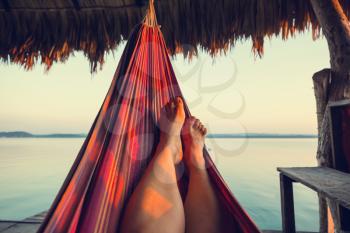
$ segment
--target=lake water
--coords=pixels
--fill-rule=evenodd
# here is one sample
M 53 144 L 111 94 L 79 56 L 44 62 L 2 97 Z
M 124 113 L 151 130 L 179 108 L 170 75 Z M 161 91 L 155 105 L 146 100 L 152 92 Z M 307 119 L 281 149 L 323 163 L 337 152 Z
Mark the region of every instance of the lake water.
M 279 177 L 275 167 L 306 166 L 316 166 L 315 156 L 317 143 L 317 139 L 207 139 L 208 147 L 220 171 L 238 200 L 261 229 L 281 229 L 280 197 L 279 192 Z M 83 142 L 83 139 L 14 139 L 0 138 L 0 219 L 19 220 L 48 209 L 63 181 Z M 300 185 L 294 185 L 296 221 L 297 229 L 305 231 L 318 231 L 318 207 L 316 194 Z

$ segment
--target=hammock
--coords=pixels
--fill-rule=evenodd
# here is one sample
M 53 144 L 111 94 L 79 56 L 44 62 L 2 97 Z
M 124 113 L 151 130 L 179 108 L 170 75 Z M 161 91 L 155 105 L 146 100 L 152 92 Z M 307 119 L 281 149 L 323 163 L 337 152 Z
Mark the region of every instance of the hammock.
M 168 101 L 174 97 L 182 95 L 169 59 L 165 43 L 159 27 L 155 21 L 153 4 L 143 23 L 136 26 L 131 34 L 116 71 L 110 88 L 98 114 L 82 147 L 68 175 L 38 232 L 66 233 L 115 232 L 119 231 L 124 208 L 135 187 L 152 157 L 159 139 L 157 124 L 161 109 Z M 254 233 L 259 231 L 255 225 L 233 196 L 214 165 L 206 149 L 204 155 L 208 166 L 207 170 L 218 198 L 221 203 L 230 222 L 227 226 L 227 232 L 237 232 Z M 185 197 L 188 178 L 185 172 L 178 184 L 183 197 Z M 186 116 L 191 115 L 185 103 Z

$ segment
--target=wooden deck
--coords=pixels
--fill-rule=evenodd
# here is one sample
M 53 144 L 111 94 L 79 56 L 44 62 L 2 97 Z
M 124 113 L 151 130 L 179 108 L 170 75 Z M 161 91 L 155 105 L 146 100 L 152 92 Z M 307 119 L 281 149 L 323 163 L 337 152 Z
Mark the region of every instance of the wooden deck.
M 41 213 L 25 219 L 20 221 L 14 221 L 0 220 L 0 233 L 35 233 L 38 229 L 44 218 L 46 214 L 46 211 Z
M 282 224 L 283 232 L 288 233 L 295 233 L 295 223 L 293 189 L 293 182 L 298 182 L 319 193 L 345 208 L 350 209 L 350 174 L 341 172 L 333 169 L 322 167 L 312 167 L 302 168 L 279 168 L 277 169 L 280 173 L 281 202 Z M 348 225 L 344 225 L 349 220 L 342 216 L 341 221 L 341 228 L 344 232 L 348 232 Z
M 0 233 L 36 233 L 47 212 L 46 211 L 41 213 L 25 219 L 21 221 L 12 221 L 0 220 Z M 261 232 L 266 233 L 282 233 L 282 231 L 274 230 L 264 230 Z M 297 232 L 300 233 L 313 233 L 311 232 Z
M 344 173 L 333 169 L 321 167 L 308 167 L 306 168 L 278 168 L 278 171 L 287 176 L 295 182 L 298 182 L 306 186 L 345 207 L 350 209 L 350 174 Z

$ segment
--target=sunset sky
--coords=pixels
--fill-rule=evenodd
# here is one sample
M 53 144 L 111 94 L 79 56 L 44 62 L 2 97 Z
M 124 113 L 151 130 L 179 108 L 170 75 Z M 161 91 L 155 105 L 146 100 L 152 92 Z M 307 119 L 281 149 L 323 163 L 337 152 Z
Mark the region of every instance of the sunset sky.
M 329 53 L 325 39 L 320 39 L 314 42 L 310 33 L 306 33 L 284 42 L 279 38 L 274 38 L 265 42 L 265 53 L 262 59 L 256 58 L 251 51 L 251 41 L 240 42 L 228 53 L 213 59 L 205 53 L 201 52 L 198 57 L 189 62 L 184 60 L 181 55 L 172 60 L 173 65 L 185 97 L 190 106 L 191 111 L 207 125 L 211 133 L 238 133 L 242 132 L 259 133 L 316 133 L 316 112 L 312 81 L 311 76 L 317 71 L 329 67 Z M 16 65 L 0 64 L 0 131 L 13 131 L 20 130 L 36 133 L 87 133 L 107 92 L 124 46 L 118 48 L 114 55 L 108 55 L 103 70 L 94 75 L 90 74 L 88 61 L 81 53 L 77 53 L 64 64 L 54 65 L 52 69 L 46 74 L 43 67 L 39 65 L 29 72 Z

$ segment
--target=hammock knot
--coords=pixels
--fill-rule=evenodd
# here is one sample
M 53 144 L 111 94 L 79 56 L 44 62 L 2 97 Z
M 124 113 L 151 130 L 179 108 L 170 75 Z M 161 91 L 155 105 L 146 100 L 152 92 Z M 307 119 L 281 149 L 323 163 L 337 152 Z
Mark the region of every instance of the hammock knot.
M 157 27 L 158 25 L 155 9 L 154 4 L 154 0 L 149 0 L 149 6 L 146 15 L 144 19 L 144 24 L 151 27 Z

